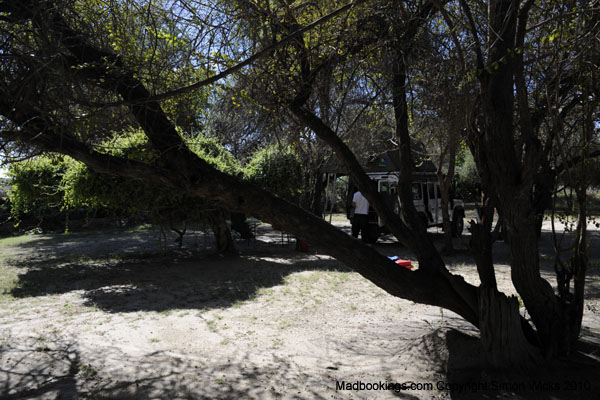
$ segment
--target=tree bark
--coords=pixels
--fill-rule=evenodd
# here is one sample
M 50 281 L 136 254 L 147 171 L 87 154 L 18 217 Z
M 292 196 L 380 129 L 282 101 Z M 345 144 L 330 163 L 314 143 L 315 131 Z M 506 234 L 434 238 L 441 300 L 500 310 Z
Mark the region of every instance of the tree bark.
M 310 211 L 315 215 L 321 217 L 323 216 L 324 210 L 323 208 L 324 204 L 322 200 L 322 195 L 325 188 L 325 182 L 323 178 L 323 173 L 318 170 L 315 174 L 315 180 L 314 185 L 312 189 L 312 194 L 311 198 Z
M 477 122 L 479 126 L 470 134 L 470 143 L 486 194 L 497 200 L 498 209 L 505 221 L 510 242 L 511 258 L 511 277 L 517 291 L 521 297 L 537 329 L 537 335 L 547 357 L 552 358 L 562 353 L 564 342 L 563 312 L 550 285 L 540 274 L 538 239 L 535 210 L 531 202 L 536 172 L 539 166 L 540 149 L 538 139 L 533 136 L 528 111 L 524 99 L 524 88 L 520 79 L 515 79 L 515 74 L 523 73 L 514 57 L 508 57 L 517 37 L 517 16 L 519 12 L 519 2 L 512 0 L 495 0 L 489 2 L 488 19 L 487 65 L 480 64 L 481 70 L 479 74 L 481 110 Z M 516 81 L 518 88 L 519 107 L 524 119 L 520 121 L 525 129 L 520 136 L 515 134 L 514 110 L 515 106 L 514 85 Z M 526 13 L 519 16 L 521 25 L 526 17 Z
M 575 253 L 571 261 L 574 285 L 574 292 L 573 297 L 570 302 L 569 317 L 569 343 L 572 344 L 577 340 L 580 334 L 584 307 L 585 281 L 589 259 L 588 258 L 587 223 L 587 195 L 586 191 L 587 187 L 585 185 L 577 191 L 577 198 L 579 209 L 579 219 L 576 233 L 575 246 Z
M 440 163 L 438 167 L 437 177 L 441 193 L 442 211 L 442 216 L 444 231 L 444 251 L 450 254 L 453 250 L 453 233 L 449 211 L 450 199 L 450 189 L 455 170 L 456 154 L 458 143 L 454 143 L 455 141 L 453 137 L 449 137 L 444 150 L 440 155 Z M 442 169 L 447 152 L 449 157 L 447 174 L 443 174 L 441 169 Z M 457 216 L 453 216 L 455 219 Z
M 470 244 L 471 251 L 475 259 L 478 274 L 481 282 L 481 286 L 493 289 L 497 289 L 497 285 L 495 275 L 494 264 L 492 256 L 492 240 L 490 230 L 491 224 L 491 220 L 493 216 L 493 206 L 490 206 L 489 199 L 482 204 L 480 222 L 471 221 L 470 228 L 471 233 Z
M 541 350 L 531 345 L 524 333 L 523 320 L 519 313 L 519 303 L 515 296 L 508 297 L 491 287 L 482 285 L 479 289 L 479 305 L 481 342 L 487 362 L 494 367 L 503 367 L 510 366 L 520 369 L 524 369 L 541 361 Z
M 183 244 L 183 239 L 185 234 L 187 230 L 187 224 L 185 220 L 184 219 L 182 229 L 179 229 L 175 227 L 171 224 L 171 230 L 175 232 L 178 236 L 176 239 L 177 245 L 178 243 L 178 248 L 182 248 Z
M 510 241 L 511 259 L 511 277 L 517 291 L 521 297 L 536 327 L 539 339 L 545 351 L 545 357 L 552 358 L 565 354 L 568 350 L 564 308 L 563 308 L 549 283 L 541 277 L 540 272 L 538 239 L 535 219 L 528 213 L 522 214 L 513 209 L 505 213 L 507 232 Z
M 236 254 L 236 248 L 232 236 L 226 220 L 224 211 L 221 208 L 213 211 L 208 211 L 208 217 L 215 240 L 215 245 L 217 252 L 222 254 L 225 253 Z

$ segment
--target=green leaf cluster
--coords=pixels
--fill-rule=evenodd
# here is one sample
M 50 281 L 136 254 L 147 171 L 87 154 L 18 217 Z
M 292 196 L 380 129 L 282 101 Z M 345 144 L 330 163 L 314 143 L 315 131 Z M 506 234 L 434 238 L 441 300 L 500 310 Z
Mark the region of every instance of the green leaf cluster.
M 242 169 L 237 159 L 221 145 L 217 139 L 200 135 L 185 141 L 191 151 L 220 171 L 233 175 L 240 173 Z
M 202 220 L 205 211 L 215 207 L 208 202 L 196 199 L 168 188 L 158 188 L 152 185 L 126 177 L 110 176 L 94 172 L 83 164 L 69 157 L 52 155 L 44 155 L 25 161 L 12 164 L 10 171 L 13 189 L 10 193 L 12 208 L 11 212 L 15 216 L 31 212 L 42 213 L 49 209 L 68 210 L 84 207 L 90 209 L 106 209 L 126 215 L 149 215 L 154 222 L 165 223 L 186 220 Z M 151 147 L 146 136 L 140 130 L 123 133 L 101 144 L 98 148 L 105 153 L 150 164 L 156 159 L 156 153 Z M 200 157 L 223 172 L 237 174 L 241 169 L 238 162 L 214 139 L 198 136 L 186 141 L 191 150 Z
M 16 216 L 27 213 L 34 213 L 41 217 L 53 209 L 59 208 L 62 202 L 63 195 L 60 189 L 61 178 L 68 166 L 63 157 L 57 156 L 44 156 L 12 164 L 9 169 L 8 175 L 11 179 L 11 189 L 8 193 L 11 206 L 11 215 Z
M 255 153 L 245 167 L 244 173 L 245 179 L 281 197 L 292 201 L 296 199 L 301 191 L 303 183 L 303 172 L 302 165 L 298 156 L 291 146 L 284 147 L 276 146 L 269 146 Z

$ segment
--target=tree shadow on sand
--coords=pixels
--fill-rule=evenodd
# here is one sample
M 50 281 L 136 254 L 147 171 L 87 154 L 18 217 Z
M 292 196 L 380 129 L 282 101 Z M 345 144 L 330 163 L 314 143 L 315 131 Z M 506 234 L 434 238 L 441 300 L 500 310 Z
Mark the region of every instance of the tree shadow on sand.
M 0 398 L 8 400 L 49 398 L 66 399 L 147 399 L 151 398 L 174 399 L 200 399 L 277 398 L 294 392 L 293 398 L 304 399 L 325 399 L 322 394 L 329 383 L 317 377 L 309 377 L 302 373 L 302 369 L 291 361 L 273 356 L 257 364 L 249 355 L 241 354 L 230 360 L 199 360 L 162 351 L 151 352 L 135 357 L 116 348 L 103 348 L 100 355 L 97 349 L 79 349 L 77 342 L 54 336 L 50 338 L 45 338 L 43 343 L 32 337 L 18 344 L 4 344 L 0 349 Z
M 224 256 L 186 253 L 169 253 L 161 255 L 133 255 L 118 259 L 87 259 L 67 257 L 41 260 L 34 262 L 27 260 L 22 261 L 25 271 L 18 276 L 17 285 L 9 292 L 15 297 L 26 297 L 82 291 L 86 306 L 95 306 L 107 312 L 162 311 L 177 309 L 201 309 L 230 306 L 255 297 L 260 290 L 283 284 L 286 276 L 299 271 L 351 271 L 339 263 L 327 257 L 298 253 L 288 248 L 278 248 L 274 251 L 250 250 L 239 256 Z
M 85 369 L 81 363 L 79 354 L 73 342 L 60 342 L 56 340 L 42 337 L 34 338 L 28 338 L 27 343 L 23 343 L 21 338 L 18 345 L 11 344 L 11 337 L 6 337 L 0 349 L 0 359 L 2 363 L 0 369 L 0 398 L 8 400 L 13 399 L 44 398 L 51 395 L 57 398 L 76 398 L 78 393 L 75 377 Z

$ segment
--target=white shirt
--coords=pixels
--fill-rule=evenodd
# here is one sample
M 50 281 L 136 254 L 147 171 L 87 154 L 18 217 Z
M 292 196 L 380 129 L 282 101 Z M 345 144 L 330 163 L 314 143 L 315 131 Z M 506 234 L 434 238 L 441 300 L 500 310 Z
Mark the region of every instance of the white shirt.
M 355 210 L 355 214 L 361 214 L 366 215 L 368 214 L 369 204 L 367 200 L 360 192 L 356 192 L 353 197 L 353 203 L 357 204 L 356 205 Z

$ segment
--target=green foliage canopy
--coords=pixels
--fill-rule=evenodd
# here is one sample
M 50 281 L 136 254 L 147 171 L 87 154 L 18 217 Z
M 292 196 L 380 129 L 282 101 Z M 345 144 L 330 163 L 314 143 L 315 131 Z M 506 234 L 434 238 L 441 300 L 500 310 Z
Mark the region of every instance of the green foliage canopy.
M 59 209 L 68 210 L 83 207 L 94 209 L 107 209 L 129 215 L 150 214 L 153 220 L 160 223 L 166 223 L 182 220 L 194 220 L 203 219 L 203 212 L 215 207 L 209 203 L 132 179 L 96 173 L 83 164 L 69 157 L 50 154 L 12 164 L 10 170 L 13 188 L 10 193 L 13 216 L 34 211 L 39 214 L 51 209 Z M 152 164 L 156 156 L 150 147 L 146 137 L 141 131 L 131 131 L 117 136 L 103 144 L 106 153 Z M 198 136 L 186 141 L 192 151 L 209 163 L 222 171 L 233 174 L 238 173 L 241 169 L 237 161 L 214 139 Z

